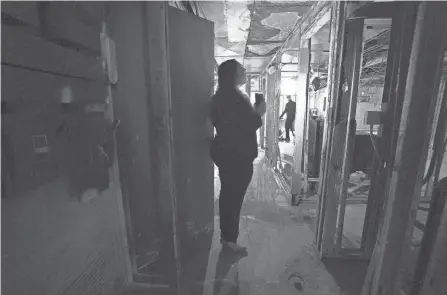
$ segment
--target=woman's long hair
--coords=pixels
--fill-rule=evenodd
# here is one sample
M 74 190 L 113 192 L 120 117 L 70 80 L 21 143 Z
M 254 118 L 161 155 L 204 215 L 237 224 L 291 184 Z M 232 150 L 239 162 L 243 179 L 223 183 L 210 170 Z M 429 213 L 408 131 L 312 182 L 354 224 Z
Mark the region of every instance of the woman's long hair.
M 219 65 L 218 70 L 218 91 L 233 90 L 237 88 L 237 81 L 239 73 L 239 72 L 242 68 L 242 65 L 234 59 L 232 59 L 224 62 Z

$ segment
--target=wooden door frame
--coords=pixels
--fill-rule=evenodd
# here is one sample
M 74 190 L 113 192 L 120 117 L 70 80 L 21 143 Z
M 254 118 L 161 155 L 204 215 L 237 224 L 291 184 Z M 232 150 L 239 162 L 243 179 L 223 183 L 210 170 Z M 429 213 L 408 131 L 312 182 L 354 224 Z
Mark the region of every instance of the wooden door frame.
M 386 183 L 390 176 L 389 165 L 385 168 L 382 162 L 385 161 L 390 164 L 394 162 L 394 151 L 396 150 L 397 138 L 394 131 L 401 120 L 404 94 L 411 50 L 411 45 L 413 41 L 414 21 L 414 17 L 417 5 L 413 4 L 413 7 L 408 6 L 405 10 L 402 6 L 401 12 L 392 16 L 392 22 L 389 51 L 388 49 L 386 76 L 382 98 L 382 121 L 378 131 L 380 160 L 376 152 L 373 161 L 372 174 L 364 225 L 362 236 L 361 249 L 364 257 L 369 258 L 372 254 L 375 246 L 378 233 L 382 223 L 381 220 L 386 197 Z
M 332 126 L 328 127 L 332 129 L 332 134 L 338 134 L 338 136 L 332 136 L 330 143 L 332 147 L 330 152 L 329 161 L 325 166 L 326 179 L 324 184 L 326 188 L 324 195 L 326 199 L 324 211 L 324 221 L 322 225 L 321 242 L 320 247 L 321 255 L 327 257 L 338 257 L 342 255 L 342 245 L 343 231 L 347 192 L 347 188 L 350 172 L 350 166 L 355 134 L 355 118 L 357 99 L 358 86 L 361 68 L 361 63 L 363 44 L 363 19 L 356 20 L 346 20 L 344 45 L 341 63 L 342 70 L 338 85 L 334 85 L 338 91 L 337 102 L 334 106 Z M 341 163 L 337 162 L 341 159 Z
M 323 236 L 323 227 L 325 219 L 326 205 L 327 201 L 326 194 L 326 183 L 328 172 L 327 167 L 330 159 L 331 149 L 332 146 L 328 143 L 332 141 L 333 129 L 335 115 L 334 111 L 338 102 L 339 92 L 339 87 L 342 63 L 342 54 L 344 46 L 346 15 L 346 2 L 339 2 L 333 5 L 331 20 L 330 35 L 330 55 L 329 59 L 328 88 L 328 96 L 323 135 L 321 159 L 320 160 L 320 169 L 317 208 L 317 224 L 315 234 L 315 240 L 317 248 L 321 253 L 322 238 Z
M 392 173 L 387 187 L 388 197 L 386 202 L 382 225 L 379 234 L 363 289 L 362 295 L 377 294 L 401 294 L 406 266 L 410 253 L 410 240 L 413 234 L 416 211 L 420 195 L 420 186 L 425 169 L 429 138 L 429 119 L 434 113 L 434 107 L 439 87 L 440 77 L 440 65 L 445 52 L 447 27 L 447 21 L 443 13 L 447 8 L 447 4 L 440 2 L 422 2 L 418 6 L 408 71 L 402 111 L 402 118 L 397 131 L 398 139 L 395 152 L 395 160 L 391 165 Z
M 309 124 L 309 106 L 308 102 L 309 98 L 308 89 L 309 83 L 310 61 L 310 39 L 325 25 L 331 20 L 331 16 L 336 6 L 336 3 L 322 1 L 311 8 L 312 12 L 308 15 L 309 19 L 305 20 L 297 33 L 299 41 L 298 56 L 297 102 L 297 115 L 295 121 L 295 134 L 298 135 L 298 130 L 302 130 L 302 140 L 295 140 L 293 176 L 292 179 L 292 200 L 299 198 L 298 202 L 307 196 L 309 187 L 307 151 L 307 139 Z M 300 108 L 298 104 L 300 97 L 305 99 L 304 104 L 304 108 Z M 302 115 L 303 121 L 299 120 Z

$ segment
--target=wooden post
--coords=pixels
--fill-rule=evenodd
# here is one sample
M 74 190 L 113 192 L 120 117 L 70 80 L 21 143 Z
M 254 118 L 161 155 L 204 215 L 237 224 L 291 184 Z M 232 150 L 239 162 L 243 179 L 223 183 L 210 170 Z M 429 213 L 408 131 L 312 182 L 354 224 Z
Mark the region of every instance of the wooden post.
M 328 92 L 326 113 L 324 123 L 322 150 L 320 162 L 319 189 L 318 188 L 317 219 L 316 240 L 317 249 L 320 249 L 323 230 L 324 218 L 324 214 L 326 206 L 326 189 L 327 167 L 331 150 L 331 145 L 327 144 L 332 140 L 333 123 L 334 111 L 337 104 L 339 93 L 339 81 L 341 73 L 341 69 L 342 61 L 341 57 L 344 43 L 345 21 L 345 2 L 340 1 L 333 4 L 331 20 L 330 39 L 330 49 L 328 83 Z
M 347 26 L 348 35 L 347 40 L 346 65 L 345 69 L 351 69 L 347 76 L 347 80 L 349 85 L 349 90 L 346 94 L 347 98 L 348 117 L 348 121 L 344 146 L 343 159 L 343 164 L 341 174 L 342 183 L 339 192 L 339 197 L 336 238 L 336 255 L 340 255 L 342 244 L 344 222 L 347 197 L 348 182 L 350 177 L 354 148 L 354 143 L 356 132 L 356 123 L 355 119 L 357 104 L 358 88 L 359 80 L 361 73 L 362 60 L 363 42 L 363 31 L 364 23 L 363 19 L 357 19 L 355 20 L 348 21 Z M 342 100 L 345 100 L 343 96 Z
M 436 148 L 440 148 L 439 152 L 443 155 L 445 154 L 440 151 L 445 151 L 445 147 L 441 148 L 437 145 L 443 141 L 445 134 L 445 128 L 447 128 L 447 120 L 444 115 L 442 117 L 441 114 L 446 114 L 447 112 L 447 101 L 446 92 L 447 82 L 446 77 L 443 77 L 443 80 L 439 90 L 439 103 L 436 107 L 435 115 L 435 119 L 433 121 L 433 129 L 436 130 L 431 139 L 432 140 L 433 152 L 432 157 L 435 156 L 435 152 Z M 425 201 L 429 200 L 433 193 L 433 190 L 439 177 L 440 170 L 443 163 L 442 158 L 443 156 L 439 155 L 436 157 L 441 157 L 441 159 L 438 158 L 436 163 L 434 167 L 432 176 L 427 181 L 425 193 L 423 199 Z
M 411 295 L 434 295 L 447 293 L 447 282 L 445 279 L 447 272 L 447 193 L 447 178 L 443 178 L 436 186 L 432 199 L 429 217 L 428 216 L 426 231 L 425 230 L 415 275 L 415 279 Z
M 300 48 L 298 55 L 298 69 L 297 88 L 296 111 L 297 111 L 295 121 L 295 138 L 294 161 L 294 169 L 292 179 L 292 196 L 300 196 L 303 194 L 302 181 L 302 174 L 303 148 L 305 143 L 304 134 L 305 115 L 306 107 L 306 100 L 309 57 L 309 48 Z
M 266 101 L 267 105 L 266 122 L 266 156 L 269 162 L 272 167 L 276 167 L 276 163 L 274 157 L 276 151 L 275 140 L 274 135 L 275 137 L 274 127 L 275 121 L 275 87 L 274 74 L 267 74 L 267 79 L 266 83 L 267 87 L 266 90 Z
M 137 267 L 135 251 L 135 239 L 133 233 L 130 219 L 129 200 L 123 197 L 122 193 L 114 193 L 118 204 L 118 216 L 120 227 L 120 236 L 123 245 L 122 252 L 126 265 L 127 274 L 125 283 L 130 285 L 133 281 L 133 273 L 136 272 Z M 103 66 L 106 73 L 110 72 L 109 65 L 106 61 L 117 62 L 112 57 L 110 51 L 105 50 L 106 46 L 105 42 L 114 41 L 109 38 L 109 26 L 107 18 L 102 24 L 101 37 L 102 45 L 105 47 L 101 47 L 101 57 L 103 60 Z M 117 189 L 121 190 L 121 185 L 119 177 L 120 176 L 117 152 L 116 139 L 114 135 L 114 154 L 113 158 L 116 159 L 114 165 L 113 165 L 109 174 L 112 175 L 112 182 Z M 108 85 L 108 92 L 109 104 L 106 113 L 110 120 L 114 120 L 114 111 L 113 106 L 114 94 L 111 85 Z
M 434 144 L 434 149 L 442 151 L 442 155 L 439 155 L 438 161 L 436 165 L 433 177 L 433 184 L 434 188 L 432 191 L 430 206 L 430 211 L 427 220 L 417 264 L 415 268 L 413 285 L 411 291 L 411 295 L 436 294 L 434 290 L 441 291 L 438 286 L 444 283 L 440 281 L 436 282 L 430 282 L 432 278 L 438 276 L 438 271 L 434 271 L 435 264 L 443 264 L 441 257 L 446 254 L 434 252 L 439 236 L 442 241 L 443 233 L 447 230 L 441 227 L 447 225 L 446 203 L 447 195 L 447 177 L 438 182 L 439 175 L 443 160 L 446 147 L 446 143 L 445 139 L 447 128 L 447 121 L 445 115 L 438 120 L 438 125 L 436 129 Z M 443 94 L 441 98 L 440 109 L 441 114 L 447 114 L 447 88 L 443 87 Z M 438 250 L 447 248 L 446 244 L 447 240 L 444 240 L 444 246 L 438 247 Z M 444 291 L 437 294 L 447 293 L 447 285 L 444 285 Z M 446 274 L 447 269 L 439 273 Z M 425 288 L 424 292 L 420 291 Z
M 274 105 L 274 113 L 273 118 L 274 122 L 273 127 L 273 132 L 274 136 L 273 137 L 275 150 L 274 148 L 275 155 L 274 153 L 274 162 L 275 168 L 278 168 L 278 160 L 281 156 L 279 148 L 279 118 L 280 112 L 279 108 L 280 104 L 280 94 L 281 76 L 281 72 L 280 68 L 277 68 L 277 69 L 273 75 L 274 79 L 274 96 L 275 100 Z M 278 55 L 275 60 L 278 65 L 280 61 L 280 55 Z
M 400 13 L 395 15 L 392 19 L 392 24 L 388 54 L 386 74 L 382 102 L 383 122 L 378 131 L 380 160 L 376 152 L 374 157 L 370 188 L 363 230 L 361 247 L 364 257 L 371 257 L 376 242 L 379 229 L 382 223 L 381 218 L 385 200 L 386 200 L 386 184 L 389 178 L 390 168 L 394 162 L 394 158 L 397 141 L 394 131 L 400 123 L 410 56 L 413 39 L 415 18 L 417 7 L 417 2 L 401 3 Z M 381 161 L 386 161 L 386 165 Z
M 309 191 L 308 170 L 308 155 L 309 139 L 308 141 L 309 133 L 309 126 L 310 116 L 309 99 L 310 67 L 311 55 L 312 47 L 311 46 L 312 42 L 310 37 L 307 41 L 308 54 L 309 54 L 308 58 L 307 71 L 306 85 L 305 100 L 305 117 L 303 137 L 304 138 L 303 143 L 303 180 L 304 178 L 303 185 L 303 190 L 305 195 L 308 195 Z
M 419 5 L 405 93 L 402 119 L 399 129 L 399 135 L 394 164 L 393 164 L 383 225 L 377 245 L 378 253 L 377 267 L 372 282 L 370 292 L 361 294 L 401 294 L 401 268 L 406 257 L 401 254 L 406 253 L 410 238 L 408 228 L 414 227 L 414 215 L 412 211 L 420 196 L 414 193 L 418 182 L 418 177 L 421 177 L 420 168 L 424 166 L 420 159 L 424 160 L 429 139 L 426 132 L 429 119 L 433 111 L 432 103 L 435 98 L 439 86 L 440 74 L 440 67 L 444 53 L 447 30 L 447 19 L 444 14 L 447 8 L 447 4 L 443 2 L 423 2 Z M 366 280 L 365 285 L 370 284 Z
M 266 125 L 265 127 L 266 121 L 266 116 L 263 116 L 262 119 L 263 120 L 263 124 L 260 129 L 260 147 L 263 149 L 265 149 L 265 135 Z M 265 100 L 267 95 L 266 88 L 266 78 L 261 75 L 260 78 L 260 86 Z
M 335 256 L 341 253 L 341 249 L 336 246 L 341 247 L 342 229 L 344 218 L 344 206 L 342 209 L 340 201 L 346 203 L 346 198 L 341 195 L 346 189 L 347 183 L 350 173 L 350 157 L 349 153 L 353 148 L 353 138 L 355 135 L 355 116 L 359 74 L 361 63 L 361 58 L 363 27 L 363 20 L 352 20 L 346 27 L 346 39 L 344 39 L 342 74 L 340 78 L 339 90 L 340 92 L 336 109 L 334 111 L 335 116 L 333 134 L 331 145 L 332 146 L 330 160 L 327 173 L 327 200 L 325 210 L 325 221 L 323 227 L 323 233 L 321 249 L 323 256 Z M 335 236 L 340 233 L 340 237 Z M 338 226 L 342 227 L 336 230 Z M 352 134 L 351 139 L 349 134 Z
M 251 78 L 253 78 L 249 75 L 248 74 L 246 79 L 247 79 L 246 85 L 245 83 L 246 92 L 249 98 L 251 99 Z
M 415 20 L 418 4 L 416 1 L 409 3 L 400 3 L 400 13 L 394 15 L 392 19 L 392 24 L 389 49 L 388 53 L 386 75 L 382 101 L 382 124 L 379 129 L 378 135 L 379 141 L 379 149 L 380 159 L 376 153 L 373 162 L 373 170 L 366 212 L 364 222 L 361 247 L 364 257 L 370 257 L 371 262 L 368 269 L 363 288 L 362 294 L 370 294 L 374 278 L 378 257 L 380 251 L 379 247 L 375 247 L 377 240 L 377 236 L 383 224 L 382 216 L 384 209 L 384 203 L 387 198 L 386 194 L 386 190 L 391 168 L 394 163 L 394 159 L 397 142 L 397 138 L 394 134 L 398 124 L 400 123 L 406 84 L 414 32 Z

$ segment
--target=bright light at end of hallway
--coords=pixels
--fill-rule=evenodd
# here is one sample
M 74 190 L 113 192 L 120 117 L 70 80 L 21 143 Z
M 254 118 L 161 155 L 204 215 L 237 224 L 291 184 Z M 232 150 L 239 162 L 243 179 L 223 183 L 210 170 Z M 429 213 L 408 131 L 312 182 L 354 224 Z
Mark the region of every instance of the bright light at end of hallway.
M 282 79 L 281 82 L 281 94 L 284 95 L 295 95 L 296 93 L 297 88 L 296 81 L 295 79 Z

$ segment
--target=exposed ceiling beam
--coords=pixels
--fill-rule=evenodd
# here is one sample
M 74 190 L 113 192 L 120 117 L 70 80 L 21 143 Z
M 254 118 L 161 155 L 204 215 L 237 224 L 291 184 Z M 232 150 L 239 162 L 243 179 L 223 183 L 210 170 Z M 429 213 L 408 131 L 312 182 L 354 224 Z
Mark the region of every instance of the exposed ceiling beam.
M 305 22 L 309 22 L 309 20 L 313 18 L 317 18 L 320 12 L 328 7 L 332 7 L 333 1 L 319 1 L 314 3 L 302 18 L 298 20 L 294 27 L 290 32 L 283 44 L 271 58 L 269 62 L 266 65 L 266 67 L 263 72 L 267 69 L 272 62 L 277 58 L 278 54 L 280 54 L 286 49 L 290 42 L 295 36 L 297 32 Z M 292 48 L 287 48 L 290 49 Z
M 396 11 L 398 11 L 401 6 L 398 2 L 368 2 L 364 5 L 362 5 L 353 11 L 348 16 L 348 18 L 387 18 L 392 18 Z

